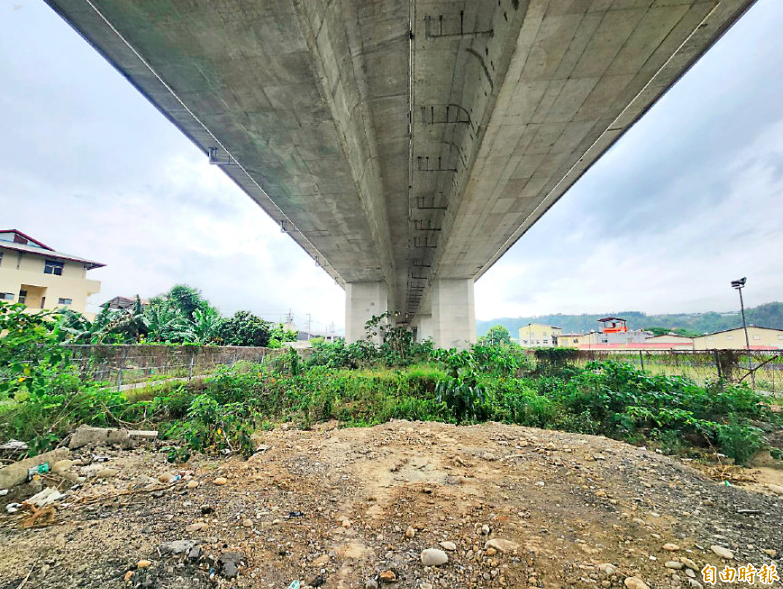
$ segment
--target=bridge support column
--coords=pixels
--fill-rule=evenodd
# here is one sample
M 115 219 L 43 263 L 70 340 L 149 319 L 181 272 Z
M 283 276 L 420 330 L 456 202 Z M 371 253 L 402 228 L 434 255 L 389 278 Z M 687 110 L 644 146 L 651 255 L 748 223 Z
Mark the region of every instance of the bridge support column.
M 436 348 L 456 348 L 460 350 L 465 349 L 472 343 L 476 342 L 476 327 L 474 297 L 474 279 L 435 279 L 431 287 L 433 339 Z
M 379 315 L 387 311 L 387 287 L 385 281 L 375 282 L 357 282 L 345 284 L 346 303 L 345 310 L 345 335 L 346 343 L 352 343 L 365 338 L 365 323 L 373 316 Z M 380 343 L 378 336 L 373 341 Z
M 418 318 L 416 337 L 416 342 L 424 342 L 425 340 L 433 338 L 433 330 L 432 315 L 419 315 Z

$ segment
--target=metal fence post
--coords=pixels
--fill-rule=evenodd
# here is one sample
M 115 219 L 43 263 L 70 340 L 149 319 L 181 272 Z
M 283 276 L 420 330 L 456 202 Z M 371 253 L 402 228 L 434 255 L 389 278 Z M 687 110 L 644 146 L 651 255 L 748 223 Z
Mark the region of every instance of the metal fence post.
M 118 381 L 118 391 L 121 391 L 123 380 L 123 375 L 125 367 L 128 352 L 128 348 L 124 346 L 122 358 L 119 370 Z
M 641 369 L 643 372 L 645 368 L 644 363 L 643 354 L 642 350 L 639 350 L 639 354 L 641 367 Z

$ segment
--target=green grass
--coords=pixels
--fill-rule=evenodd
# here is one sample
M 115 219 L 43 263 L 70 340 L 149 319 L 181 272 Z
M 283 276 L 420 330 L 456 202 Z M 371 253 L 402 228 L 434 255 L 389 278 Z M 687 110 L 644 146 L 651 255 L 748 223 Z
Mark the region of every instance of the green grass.
M 276 362 L 265 365 L 241 363 L 232 367 L 223 367 L 201 380 L 163 382 L 151 381 L 150 386 L 125 392 L 79 381 L 77 376 L 52 375 L 57 391 L 42 387 L 0 402 L 0 436 L 30 441 L 35 451 L 50 447 L 80 424 L 156 428 L 172 443 L 171 458 L 182 461 L 193 451 L 217 453 L 227 449 L 245 455 L 252 452 L 251 433 L 285 420 L 306 429 L 319 422 L 336 419 L 346 426 L 368 426 L 398 419 L 463 423 L 490 421 L 605 436 L 660 448 L 667 452 L 686 452 L 694 445 L 715 446 L 741 464 L 766 444 L 764 432 L 779 429 L 781 416 L 770 411 L 765 399 L 747 387 L 712 381 L 704 384 L 683 377 L 642 371 L 631 365 L 608 361 L 575 366 L 563 363 L 523 366 L 505 363 L 495 352 L 484 349 L 481 363 L 471 353 L 438 353 L 432 361 L 395 368 L 379 365 L 358 369 L 302 366 Z M 460 393 L 444 395 L 448 389 Z

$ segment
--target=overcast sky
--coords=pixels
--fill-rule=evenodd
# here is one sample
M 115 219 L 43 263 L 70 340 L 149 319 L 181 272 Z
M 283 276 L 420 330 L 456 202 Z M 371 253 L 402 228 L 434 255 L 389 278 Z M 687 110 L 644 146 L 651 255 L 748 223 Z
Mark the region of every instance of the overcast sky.
M 225 313 L 246 308 L 274 320 L 290 308 L 302 328 L 311 312 L 314 330 L 344 323 L 344 292 L 234 184 L 46 5 L 36 0 L 0 0 L 0 127 L 3 153 L 0 159 L 0 229 L 16 228 L 60 250 L 108 264 L 89 273 L 104 284 L 93 305 L 117 295 L 153 296 L 180 282 L 196 286 Z M 783 299 L 783 21 L 783 1 L 760 0 L 741 21 L 475 285 L 477 318 L 558 313 L 636 310 L 652 313 L 735 309 L 737 301 L 728 281 L 748 275 L 747 305 Z

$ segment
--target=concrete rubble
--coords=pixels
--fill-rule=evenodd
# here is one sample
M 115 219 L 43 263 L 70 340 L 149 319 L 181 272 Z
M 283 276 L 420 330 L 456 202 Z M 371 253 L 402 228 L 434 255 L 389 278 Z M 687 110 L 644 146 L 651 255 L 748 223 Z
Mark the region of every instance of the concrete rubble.
M 158 432 L 153 430 L 133 430 L 110 428 L 101 428 L 82 425 L 72 435 L 69 444 L 69 448 L 73 450 L 88 446 L 117 446 L 123 448 L 131 448 L 136 446 L 141 443 L 155 440 L 158 436 Z

